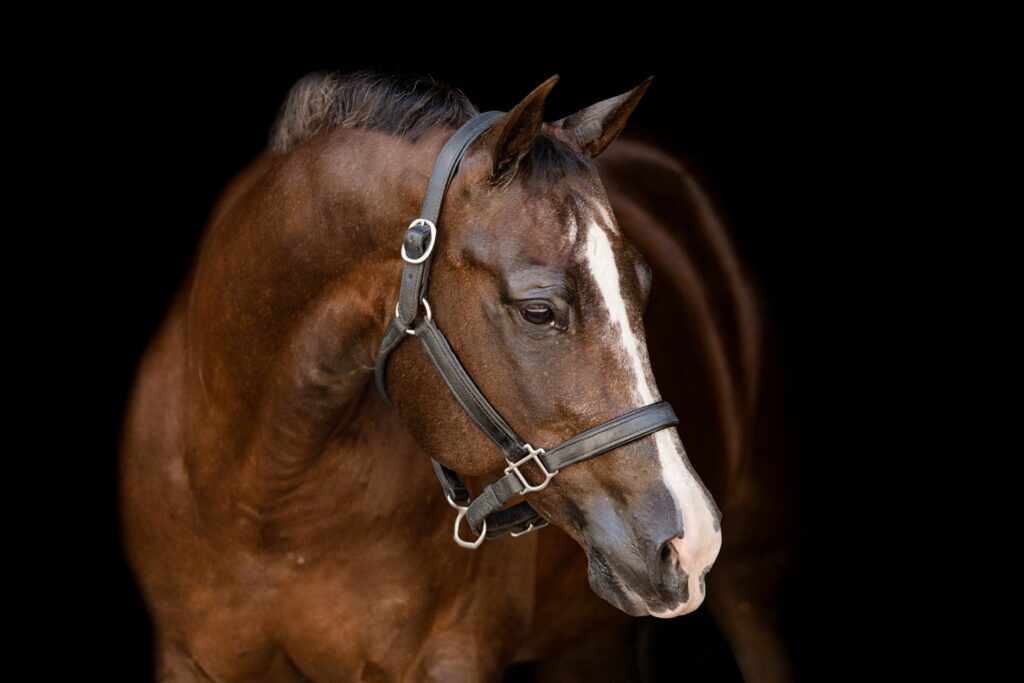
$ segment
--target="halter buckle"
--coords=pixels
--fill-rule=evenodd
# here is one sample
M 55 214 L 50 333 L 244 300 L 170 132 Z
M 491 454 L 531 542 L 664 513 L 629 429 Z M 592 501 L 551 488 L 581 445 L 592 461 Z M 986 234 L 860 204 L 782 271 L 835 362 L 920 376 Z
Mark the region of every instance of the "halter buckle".
M 541 448 L 535 448 L 528 444 L 523 444 L 528 453 L 525 457 L 509 465 L 504 471 L 506 475 L 512 473 L 516 475 L 523 487 L 523 493 L 534 492 L 538 492 L 546 488 L 550 481 L 558 473 L 558 469 L 552 472 L 547 469 L 539 456 L 545 453 L 545 449 Z M 535 462 L 545 477 L 542 483 L 535 486 L 529 483 L 519 468 L 531 460 Z
M 404 241 L 401 248 L 401 256 L 404 261 L 409 264 L 420 264 L 427 260 L 430 256 L 436 242 L 437 232 L 436 225 L 430 220 L 423 218 L 417 218 L 408 225 L 407 231 L 416 226 L 421 225 L 425 225 L 429 227 L 430 233 L 430 242 L 422 255 L 416 258 L 409 257 L 406 251 Z

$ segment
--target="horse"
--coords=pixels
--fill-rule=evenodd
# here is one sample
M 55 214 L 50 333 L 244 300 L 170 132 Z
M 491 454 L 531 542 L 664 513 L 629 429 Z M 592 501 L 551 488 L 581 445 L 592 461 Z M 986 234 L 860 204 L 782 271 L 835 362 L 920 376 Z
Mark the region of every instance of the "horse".
M 215 206 L 190 271 L 141 361 L 126 413 L 119 461 L 124 549 L 154 624 L 156 678 L 167 681 L 499 681 L 512 662 L 535 661 L 537 680 L 618 680 L 639 675 L 629 654 L 635 616 L 675 617 L 698 609 L 706 595 L 748 681 L 786 680 L 789 669 L 773 616 L 775 593 L 784 563 L 783 454 L 771 409 L 758 306 L 750 284 L 708 200 L 678 162 L 648 142 L 617 138 L 650 82 L 555 122 L 544 122 L 544 103 L 557 77 L 543 83 L 468 145 L 443 199 L 433 239 L 429 294 L 416 314 L 443 329 L 455 357 L 511 430 L 548 447 L 662 399 L 662 386 L 733 527 L 723 537 L 720 511 L 689 460 L 677 427 L 665 427 L 553 474 L 535 459 L 523 484 L 545 474 L 545 486 L 522 492 L 540 523 L 493 540 L 475 523 L 460 533 L 477 537 L 475 550 L 454 544 L 464 512 L 433 479 L 436 472 L 459 473 L 471 493 L 510 473 L 503 455 L 464 411 L 417 343 L 398 344 L 389 356 L 383 397 L 373 385 L 381 339 L 394 321 L 405 257 L 402 231 L 419 212 L 434 161 L 455 131 L 480 114 L 461 92 L 429 78 L 361 72 L 308 75 L 294 86 L 282 107 L 266 151 L 234 180 Z M 751 457 L 762 434 L 771 457 Z

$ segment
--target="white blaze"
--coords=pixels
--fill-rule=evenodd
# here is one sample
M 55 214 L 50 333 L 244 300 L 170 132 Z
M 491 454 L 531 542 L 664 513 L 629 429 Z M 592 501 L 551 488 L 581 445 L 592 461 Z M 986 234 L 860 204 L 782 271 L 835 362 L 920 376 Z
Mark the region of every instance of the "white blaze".
M 633 399 L 640 402 L 638 406 L 655 402 L 660 396 L 656 396 L 657 391 L 654 385 L 646 349 L 641 347 L 639 340 L 630 323 L 621 289 L 618 269 L 608 237 L 596 222 L 591 221 L 588 227 L 586 250 L 587 264 L 600 292 L 612 325 L 619 330 L 621 348 L 619 352 L 636 379 Z
M 575 215 L 571 214 L 568 217 L 568 224 L 565 233 L 565 237 L 567 244 L 574 245 L 576 242 L 578 234 L 578 224 Z
M 704 488 L 686 465 L 683 447 L 676 429 L 657 431 L 655 438 L 662 479 L 682 517 L 684 538 L 672 542 L 678 561 L 689 577 L 689 600 L 671 611 L 653 614 L 658 617 L 672 617 L 692 611 L 702 603 L 703 595 L 701 585 L 704 571 L 716 558 L 721 545 L 721 535 Z M 596 206 L 597 219 L 588 222 L 585 251 L 586 263 L 596 284 L 608 313 L 611 326 L 619 332 L 619 356 L 634 378 L 632 397 L 637 407 L 661 400 L 655 383 L 646 346 L 641 342 L 630 321 L 622 293 L 619 274 L 611 244 L 605 230 L 617 232 L 614 222 L 604 206 Z

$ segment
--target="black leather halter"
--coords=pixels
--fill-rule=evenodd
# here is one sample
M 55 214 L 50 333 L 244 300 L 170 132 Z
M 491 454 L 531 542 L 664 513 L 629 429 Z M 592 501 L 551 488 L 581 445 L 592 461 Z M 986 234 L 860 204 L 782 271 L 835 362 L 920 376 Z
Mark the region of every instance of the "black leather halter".
M 404 238 L 401 255 L 405 263 L 395 317 L 387 329 L 376 359 L 375 377 L 378 388 L 387 402 L 391 403 L 386 384 L 386 368 L 390 353 L 409 335 L 416 336 L 454 396 L 471 419 L 501 450 L 508 463 L 503 477 L 489 486 L 473 501 L 456 472 L 432 460 L 433 467 L 449 502 L 458 512 L 455 522 L 454 539 L 461 547 L 476 548 L 486 539 L 509 534 L 517 536 L 548 524 L 525 500 L 507 509 L 501 509 L 514 495 L 541 491 L 562 468 L 590 459 L 677 423 L 677 418 L 669 403 L 661 401 L 635 409 L 576 435 L 548 450 L 535 447 L 520 438 L 479 390 L 434 322 L 426 296 L 431 263 L 438 236 L 436 225 L 445 193 L 468 146 L 502 116 L 503 112 L 486 112 L 475 117 L 464 125 L 446 142 L 435 162 L 420 217 L 411 223 Z M 533 485 L 520 469 L 531 462 L 535 463 L 544 479 Z M 467 518 L 471 529 L 478 537 L 472 541 L 462 539 L 459 532 L 463 518 Z M 424 315 L 415 322 L 422 305 Z

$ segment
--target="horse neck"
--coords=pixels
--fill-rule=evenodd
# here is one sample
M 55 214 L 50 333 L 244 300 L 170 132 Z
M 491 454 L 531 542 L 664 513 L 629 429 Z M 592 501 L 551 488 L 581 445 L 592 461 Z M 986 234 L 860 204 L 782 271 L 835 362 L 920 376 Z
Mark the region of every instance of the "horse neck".
M 259 160 L 224 197 L 202 246 L 196 267 L 188 309 L 190 384 L 188 390 L 189 426 L 196 442 L 187 455 L 191 481 L 201 499 L 262 510 L 283 491 L 293 491 L 322 453 L 380 422 L 365 418 L 375 352 L 393 307 L 402 265 L 396 256 L 405 225 L 416 216 L 432 163 L 444 136 L 431 136 L 414 145 L 369 131 L 341 130 L 316 138 L 284 156 Z

